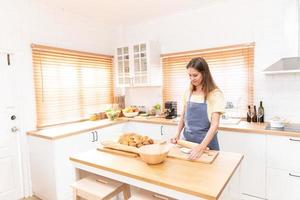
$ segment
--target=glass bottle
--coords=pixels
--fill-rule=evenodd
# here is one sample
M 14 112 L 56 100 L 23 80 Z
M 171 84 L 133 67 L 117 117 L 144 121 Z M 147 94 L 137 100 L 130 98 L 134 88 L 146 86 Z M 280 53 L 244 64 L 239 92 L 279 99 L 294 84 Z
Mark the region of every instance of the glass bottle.
M 260 101 L 260 105 L 258 109 L 257 118 L 258 116 L 258 122 L 263 123 L 264 121 L 264 108 L 262 104 L 262 101 Z
M 257 122 L 257 112 L 256 107 L 254 104 L 254 109 L 253 110 L 254 114 L 253 115 L 252 122 Z
M 251 108 L 249 104 L 248 107 L 247 118 L 247 122 L 251 122 L 251 115 L 250 117 L 251 113 Z

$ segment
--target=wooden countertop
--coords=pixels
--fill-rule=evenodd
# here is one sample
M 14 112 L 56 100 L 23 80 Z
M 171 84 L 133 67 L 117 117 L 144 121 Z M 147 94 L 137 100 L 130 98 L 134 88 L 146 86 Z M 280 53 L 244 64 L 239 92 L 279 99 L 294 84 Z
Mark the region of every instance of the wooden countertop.
M 119 119 L 112 121 L 107 119 L 94 121 L 86 121 L 69 124 L 60 126 L 57 126 L 40 130 L 31 131 L 27 132 L 27 136 L 28 135 L 39 137 L 46 139 L 58 139 L 78 134 L 89 131 L 93 131 L 93 130 L 118 124 L 123 123 L 128 121 L 128 119 L 124 118 L 119 118 Z
M 40 137 L 46 139 L 50 139 L 50 140 L 63 138 L 68 136 L 82 133 L 88 131 L 92 131 L 97 129 L 131 121 L 134 122 L 141 122 L 146 123 L 168 125 L 172 125 L 176 126 L 178 123 L 178 121 L 170 119 L 151 117 L 143 117 L 127 118 L 123 117 L 113 121 L 107 120 L 109 119 L 94 121 L 87 121 L 70 124 L 41 130 L 30 131 L 26 134 L 33 136 Z M 274 135 L 296 137 L 300 137 L 300 132 L 295 132 L 272 130 L 265 130 L 266 123 L 250 123 L 242 121 L 238 124 L 220 124 L 219 129 L 221 131 L 241 132 L 263 134 L 269 134 Z
M 167 158 L 162 164 L 154 165 L 148 165 L 138 158 L 133 158 L 94 150 L 86 152 L 76 155 L 70 157 L 70 160 L 77 163 L 111 172 L 163 187 L 207 199 L 212 200 L 218 199 L 229 180 L 239 165 L 243 157 L 241 154 L 225 152 L 220 152 L 215 161 L 211 164 L 206 164 L 181 160 L 172 158 Z

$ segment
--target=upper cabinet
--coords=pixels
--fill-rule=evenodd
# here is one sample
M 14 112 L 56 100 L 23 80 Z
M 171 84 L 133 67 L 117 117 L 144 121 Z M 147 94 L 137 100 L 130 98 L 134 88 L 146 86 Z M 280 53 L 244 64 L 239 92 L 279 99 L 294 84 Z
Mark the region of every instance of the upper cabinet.
M 117 48 L 116 53 L 115 59 L 116 73 L 116 78 L 117 86 L 119 87 L 150 86 L 154 86 L 161 85 L 162 79 L 161 73 L 160 54 L 160 47 L 158 43 L 159 42 L 149 41 L 147 42 L 137 43 Z

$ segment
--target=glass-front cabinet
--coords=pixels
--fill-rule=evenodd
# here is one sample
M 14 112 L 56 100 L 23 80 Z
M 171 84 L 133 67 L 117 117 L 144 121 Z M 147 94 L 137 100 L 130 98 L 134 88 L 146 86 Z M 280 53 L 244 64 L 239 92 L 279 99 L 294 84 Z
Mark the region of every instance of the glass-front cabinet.
M 121 48 L 117 48 L 117 69 L 118 83 L 122 85 L 125 84 L 130 84 L 130 71 L 129 66 L 130 68 L 129 61 L 130 56 L 129 53 L 129 48 L 127 47 L 123 47 Z
M 160 54 L 160 48 L 158 42 L 144 42 L 138 43 L 117 48 L 116 55 L 117 62 L 115 62 L 116 66 L 117 73 L 117 84 L 119 87 L 123 86 L 127 87 L 142 86 L 161 85 L 161 77 Z

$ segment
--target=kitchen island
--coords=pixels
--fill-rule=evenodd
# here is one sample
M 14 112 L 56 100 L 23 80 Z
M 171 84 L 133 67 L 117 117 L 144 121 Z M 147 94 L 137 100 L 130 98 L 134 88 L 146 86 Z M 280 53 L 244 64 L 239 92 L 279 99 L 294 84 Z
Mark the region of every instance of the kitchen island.
M 163 163 L 156 165 L 149 165 L 145 163 L 139 158 L 130 157 L 121 155 L 113 154 L 96 150 L 92 150 L 69 157 L 75 167 L 78 178 L 81 171 L 87 172 L 100 175 L 126 183 L 136 187 L 141 188 L 164 195 L 178 199 L 190 200 L 197 199 L 206 199 L 210 200 L 221 199 L 225 199 L 224 191 L 230 186 L 230 181 L 233 175 L 238 177 L 239 172 L 238 168 L 243 158 L 243 155 L 235 153 L 221 152 L 219 154 L 212 164 L 207 164 L 176 159 L 174 158 L 167 158 Z

